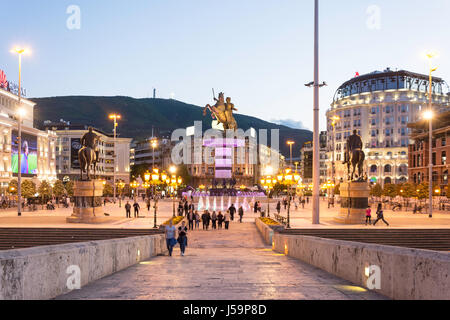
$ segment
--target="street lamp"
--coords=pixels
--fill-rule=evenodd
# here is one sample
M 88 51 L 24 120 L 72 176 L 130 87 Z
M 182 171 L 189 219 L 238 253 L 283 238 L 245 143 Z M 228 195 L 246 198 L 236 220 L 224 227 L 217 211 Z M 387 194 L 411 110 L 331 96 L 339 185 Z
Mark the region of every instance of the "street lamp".
M 113 157 L 114 159 L 113 164 L 114 162 L 113 179 L 114 180 L 113 187 L 114 187 L 113 194 L 114 204 L 116 200 L 116 157 L 117 159 L 116 150 L 116 129 L 118 125 L 117 121 L 121 119 L 121 115 L 117 114 L 110 114 L 109 117 L 109 119 L 114 121 L 114 131 L 113 129 L 114 135 L 114 142 L 113 140 L 114 146 L 114 153 Z
M 438 55 L 435 53 L 427 53 L 426 56 L 428 60 L 429 64 L 429 106 L 428 110 L 424 114 L 424 118 L 429 121 L 429 217 L 432 218 L 433 202 L 432 203 L 433 197 L 433 193 L 432 178 L 433 173 L 432 150 L 432 120 L 434 116 L 433 114 L 432 101 L 432 73 L 436 71 L 438 68 L 432 66 L 432 59 Z
M 23 54 L 28 54 L 29 50 L 22 48 L 17 48 L 17 47 L 11 50 L 12 53 L 18 54 L 19 60 L 19 66 L 18 101 L 18 109 L 17 113 L 18 117 L 18 138 L 17 136 L 18 142 L 18 216 L 21 216 L 21 156 L 22 142 L 21 125 L 23 118 L 25 114 L 25 110 L 21 106 L 21 64 Z
M 299 182 L 301 182 L 301 176 L 297 173 L 292 173 L 292 169 L 286 169 L 284 173 L 280 173 L 277 177 L 278 182 L 287 186 L 288 190 L 289 199 L 288 203 L 287 220 L 287 228 L 291 228 L 290 225 L 290 217 L 291 195 L 291 189 L 293 185 L 298 185 Z
M 157 148 L 158 144 L 158 140 L 156 138 L 152 138 L 150 142 L 152 149 L 152 159 L 153 157 L 152 169 L 155 170 L 155 148 Z M 154 186 L 152 192 L 154 197 L 155 191 Z
M 293 167 L 292 150 L 292 146 L 296 143 L 293 141 L 289 141 L 291 140 L 287 141 L 287 143 L 290 147 L 290 166 L 291 168 Z
M 169 169 L 170 174 L 171 172 L 171 177 L 167 177 L 166 181 L 168 186 L 172 187 L 174 192 L 175 192 L 182 183 L 182 178 L 175 175 L 177 169 L 175 166 L 171 166 Z M 173 217 L 175 217 L 176 216 L 175 211 L 175 201 L 176 197 L 173 195 L 172 194 L 173 206 Z

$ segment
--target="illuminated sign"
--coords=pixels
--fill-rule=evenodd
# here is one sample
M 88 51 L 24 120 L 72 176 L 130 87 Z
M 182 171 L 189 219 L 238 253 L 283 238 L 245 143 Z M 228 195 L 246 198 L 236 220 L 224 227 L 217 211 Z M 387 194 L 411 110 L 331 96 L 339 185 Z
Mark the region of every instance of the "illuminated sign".
M 2 88 L 6 90 L 7 90 L 8 86 L 8 84 L 6 76 L 3 70 L 0 70 L 0 88 Z
M 12 93 L 13 94 L 18 95 L 19 91 L 19 85 L 7 80 L 6 75 L 3 70 L 0 70 L 0 88 L 1 88 Z M 26 90 L 23 88 L 21 88 L 21 96 L 26 96 Z

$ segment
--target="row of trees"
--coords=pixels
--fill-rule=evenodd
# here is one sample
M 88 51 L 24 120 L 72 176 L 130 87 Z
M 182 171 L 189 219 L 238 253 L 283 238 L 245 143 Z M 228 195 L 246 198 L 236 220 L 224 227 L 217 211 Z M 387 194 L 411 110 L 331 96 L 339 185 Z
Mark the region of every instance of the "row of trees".
M 31 180 L 26 179 L 22 181 L 21 186 L 21 193 L 23 197 L 27 199 L 36 197 L 37 196 L 44 200 L 49 199 L 53 197 L 73 196 L 73 182 L 71 181 L 64 184 L 62 181 L 58 180 L 52 185 L 46 181 L 42 181 L 38 188 L 35 183 Z M 14 195 L 17 195 L 18 191 L 18 184 L 17 180 L 10 180 L 8 188 L 9 192 Z
M 384 197 L 394 198 L 398 196 L 405 198 L 417 198 L 420 200 L 427 199 L 429 195 L 429 184 L 426 182 L 419 184 L 410 183 L 398 184 L 385 184 L 383 188 L 380 184 L 376 184 L 371 187 L 371 191 L 370 195 L 375 197 L 379 197 L 386 196 Z M 438 185 L 433 187 L 433 195 L 437 196 L 441 194 L 434 193 L 434 190 L 439 189 Z M 447 198 L 450 198 L 450 188 L 447 188 L 446 194 Z

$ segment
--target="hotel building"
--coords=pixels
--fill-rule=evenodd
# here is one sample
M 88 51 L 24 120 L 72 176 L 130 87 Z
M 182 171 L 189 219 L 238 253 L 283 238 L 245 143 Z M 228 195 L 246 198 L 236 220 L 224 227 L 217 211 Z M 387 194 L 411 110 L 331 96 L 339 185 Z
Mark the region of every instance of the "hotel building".
M 56 180 L 56 156 L 55 151 L 57 135 L 51 131 L 42 131 L 33 127 L 34 118 L 33 113 L 35 103 L 22 97 L 20 107 L 23 111 L 22 126 L 22 171 L 22 179 L 30 179 L 38 185 L 45 180 L 49 182 Z M 3 193 L 7 189 L 9 182 L 13 179 L 17 177 L 17 171 L 18 165 L 17 160 L 18 156 L 17 151 L 18 145 L 17 141 L 18 131 L 18 112 L 19 108 L 18 97 L 15 93 L 9 91 L 5 88 L 0 88 L 0 187 Z
M 408 146 L 410 142 L 411 129 L 406 124 L 420 120 L 422 110 L 427 107 L 428 100 L 427 91 L 429 87 L 429 76 L 403 70 L 393 71 L 388 68 L 382 72 L 377 71 L 351 79 L 340 86 L 336 92 L 331 107 L 327 112 L 328 148 L 329 159 L 333 160 L 333 148 L 334 152 L 336 181 L 344 180 L 348 170 L 342 163 L 346 146 L 346 140 L 355 129 L 362 137 L 366 158 L 365 167 L 370 182 L 383 184 L 388 183 L 400 183 L 408 181 Z M 449 107 L 449 95 L 448 85 L 441 79 L 434 76 L 432 85 L 433 89 L 432 99 L 435 110 L 440 113 Z M 327 167 L 330 175 L 332 171 L 332 160 Z M 336 115 L 339 119 L 333 127 L 333 119 Z

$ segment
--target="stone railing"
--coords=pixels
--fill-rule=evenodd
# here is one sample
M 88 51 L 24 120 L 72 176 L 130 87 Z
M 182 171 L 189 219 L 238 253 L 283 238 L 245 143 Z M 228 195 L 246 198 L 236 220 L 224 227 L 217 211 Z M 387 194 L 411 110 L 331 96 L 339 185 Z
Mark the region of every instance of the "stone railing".
M 69 292 L 77 282 L 77 278 L 82 286 L 119 271 L 155 256 L 167 252 L 164 234 L 156 234 L 145 236 L 135 237 L 68 244 L 36 247 L 23 249 L 0 251 L 0 300 L 33 300 L 50 299 Z
M 265 243 L 269 245 L 272 245 L 274 233 L 276 232 L 282 231 L 286 228 L 282 225 L 268 225 L 263 222 L 260 218 L 256 218 L 255 221 L 256 226 L 258 230 L 264 239 Z
M 379 293 L 393 299 L 421 300 L 450 299 L 450 254 L 448 253 L 381 245 L 326 239 L 308 236 L 296 235 L 289 235 L 276 233 L 273 238 L 275 251 L 298 259 L 365 288 L 369 287 L 369 280 L 373 284 L 376 279 L 371 276 L 375 274 L 371 271 L 379 267 L 379 289 L 373 289 Z

